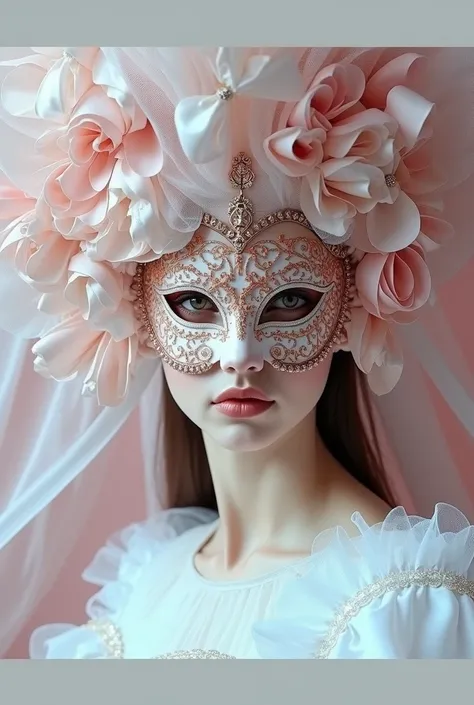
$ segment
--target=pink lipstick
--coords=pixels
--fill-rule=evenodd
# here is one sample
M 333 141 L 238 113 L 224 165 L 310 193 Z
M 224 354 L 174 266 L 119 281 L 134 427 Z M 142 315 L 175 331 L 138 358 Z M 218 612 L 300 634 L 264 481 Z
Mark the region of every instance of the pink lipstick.
M 268 410 L 274 403 L 273 401 L 268 399 L 262 392 L 253 388 L 246 388 L 242 389 L 234 388 L 228 390 L 217 397 L 212 403 L 220 413 L 232 418 L 250 418 L 261 414 Z

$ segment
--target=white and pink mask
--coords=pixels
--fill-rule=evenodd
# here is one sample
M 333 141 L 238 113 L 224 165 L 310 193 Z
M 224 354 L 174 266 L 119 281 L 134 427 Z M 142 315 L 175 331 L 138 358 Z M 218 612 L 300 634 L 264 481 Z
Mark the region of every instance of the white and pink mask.
M 174 368 L 190 374 L 206 372 L 215 364 L 245 358 L 259 369 L 265 361 L 277 369 L 294 372 L 307 370 L 321 362 L 343 337 L 350 295 L 351 267 L 345 248 L 325 245 L 298 211 L 281 211 L 252 225 L 251 204 L 240 191 L 240 196 L 233 201 L 229 209 L 231 227 L 213 217 L 205 215 L 202 226 L 184 249 L 140 266 L 138 276 L 140 306 L 151 342 L 163 359 Z

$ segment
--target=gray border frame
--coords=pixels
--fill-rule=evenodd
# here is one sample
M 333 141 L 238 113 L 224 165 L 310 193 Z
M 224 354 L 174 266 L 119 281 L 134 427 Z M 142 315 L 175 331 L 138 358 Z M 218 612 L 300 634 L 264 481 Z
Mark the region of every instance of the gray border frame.
M 100 667 L 97 662 L 67 662 L 3 661 L 0 665 L 1 702 L 18 705 L 245 705 L 304 705 L 375 704 L 392 705 L 420 703 L 434 705 L 451 702 L 458 695 L 469 701 L 469 693 L 472 688 L 471 667 L 469 661 L 404 661 L 328 661 L 324 662 L 294 661 L 281 663 L 274 661 L 231 661 L 213 665 L 188 661 L 182 664 L 176 661 L 106 661 Z
M 289 45 L 330 46 L 372 45 L 385 46 L 470 46 L 474 40 L 473 22 L 474 8 L 469 0 L 356 0 L 240 0 L 225 3 L 215 0 L 116 0 L 112 3 L 98 0 L 74 0 L 70 3 L 63 0 L 16 0 L 7 4 L 2 13 L 0 32 L 0 45 L 106 45 L 123 46 L 190 45 Z
M 451 0 L 442 4 L 434 0 L 396 0 L 382 4 L 381 0 L 340 0 L 324 3 L 313 0 L 241 0 L 227 4 L 214 0 L 187 0 L 188 12 L 184 6 L 185 0 L 159 3 L 151 0 L 113 0 L 82 0 L 70 4 L 56 0 L 18 0 L 2 10 L 0 37 L 2 46 L 47 45 L 222 45 L 292 45 L 466 46 L 474 43 L 474 8 L 470 0 Z M 100 705 L 173 705 L 177 704 L 234 705 L 300 704 L 365 703 L 446 703 L 460 696 L 468 700 L 472 685 L 472 668 L 468 662 L 340 662 L 289 662 L 284 666 L 277 662 L 222 662 L 218 665 L 152 661 L 108 661 L 100 666 L 96 663 L 13 661 L 0 661 L 0 702 L 10 705 Z

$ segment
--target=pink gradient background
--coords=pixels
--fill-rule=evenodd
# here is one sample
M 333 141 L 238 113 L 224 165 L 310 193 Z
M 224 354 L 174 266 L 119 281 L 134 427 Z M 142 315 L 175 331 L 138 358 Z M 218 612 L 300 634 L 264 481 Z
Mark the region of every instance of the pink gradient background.
M 111 461 L 115 463 L 113 487 L 106 483 L 97 502 L 89 523 L 87 532 L 80 536 L 53 587 L 24 626 L 16 640 L 8 652 L 5 658 L 28 658 L 28 643 L 30 634 L 37 626 L 52 622 L 83 623 L 86 618 L 84 610 L 85 602 L 98 589 L 83 582 L 80 577 L 83 570 L 98 549 L 112 533 L 132 522 L 143 519 L 145 515 L 145 502 L 143 476 L 140 454 L 138 418 L 136 413 L 123 430 L 129 435 L 126 458 L 121 443 L 120 452 L 114 451 L 114 441 L 109 449 Z M 467 311 L 466 296 L 473 302 L 474 261 L 467 266 L 440 296 L 451 321 L 456 336 L 462 343 L 467 361 L 474 373 L 474 326 L 459 315 L 459 311 Z M 462 430 L 450 411 L 442 405 L 437 390 L 431 387 L 433 402 L 441 416 L 443 425 L 449 432 L 451 449 L 458 463 L 461 477 L 467 492 L 474 502 L 474 473 L 472 469 L 474 454 L 474 441 Z M 408 496 L 405 505 L 408 511 L 414 511 Z M 403 483 L 398 480 L 402 498 L 405 494 Z

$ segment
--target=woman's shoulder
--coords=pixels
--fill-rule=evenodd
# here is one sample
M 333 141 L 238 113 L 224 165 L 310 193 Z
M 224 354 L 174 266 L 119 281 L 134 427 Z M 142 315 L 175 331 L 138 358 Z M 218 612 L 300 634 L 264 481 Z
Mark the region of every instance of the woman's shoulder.
M 355 536 L 360 532 L 353 520 L 354 515 L 358 514 L 364 517 L 365 522 L 371 526 L 383 522 L 393 507 L 349 474 L 344 471 L 333 477 L 325 495 L 325 502 L 324 513 L 315 512 L 318 517 L 317 525 L 312 529 L 318 535 L 334 527 L 338 527 L 346 532 L 348 536 Z
M 146 521 L 130 525 L 113 535 L 97 553 L 82 575 L 83 580 L 100 588 L 86 604 L 87 623 L 79 626 L 68 624 L 48 624 L 34 631 L 30 641 L 30 657 L 36 659 L 108 658 L 120 657 L 123 650 L 123 641 L 119 626 L 122 617 L 138 587 L 139 583 L 145 581 L 149 571 L 155 575 L 170 554 L 173 559 L 181 546 L 186 546 L 187 537 L 191 538 L 218 518 L 216 512 L 198 507 L 164 510 Z
M 428 519 L 408 514 L 401 506 L 389 511 L 382 521 L 370 521 L 384 509 L 374 503 L 365 517 L 359 510 L 352 515 L 353 531 L 339 526 L 322 532 L 315 540 L 311 557 L 300 574 L 285 585 L 270 618 L 255 625 L 254 635 L 261 657 L 269 658 L 474 658 L 474 528 L 461 512 L 447 504 L 438 504 L 432 517 Z

